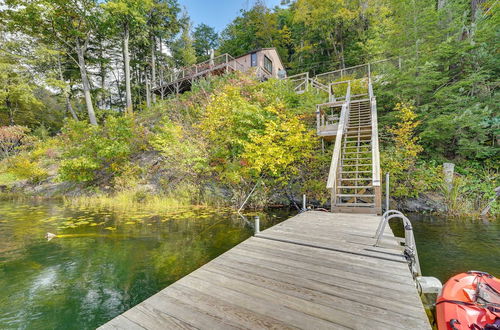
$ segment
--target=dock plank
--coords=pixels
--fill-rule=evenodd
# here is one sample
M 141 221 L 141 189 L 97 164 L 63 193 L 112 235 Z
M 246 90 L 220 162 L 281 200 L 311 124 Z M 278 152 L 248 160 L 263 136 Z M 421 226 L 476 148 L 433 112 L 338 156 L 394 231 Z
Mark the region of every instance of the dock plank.
M 384 246 L 374 247 L 374 236 L 380 217 L 373 215 L 318 212 L 311 211 L 300 214 L 287 220 L 252 237 L 133 308 L 102 326 L 101 329 L 310 329 L 431 329 L 428 320 L 400 246 L 389 227 L 384 233 Z

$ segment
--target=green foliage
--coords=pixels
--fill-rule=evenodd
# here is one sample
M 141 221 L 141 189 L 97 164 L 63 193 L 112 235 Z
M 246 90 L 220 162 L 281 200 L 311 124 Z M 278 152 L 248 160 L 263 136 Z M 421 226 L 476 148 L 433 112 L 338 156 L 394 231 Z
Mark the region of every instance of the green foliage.
M 180 37 L 176 40 L 172 46 L 173 56 L 174 60 L 178 67 L 193 65 L 197 62 L 196 51 L 193 38 L 191 37 L 190 30 L 191 26 L 189 21 L 184 24 Z
M 19 58 L 8 53 L 0 52 L 0 125 L 15 125 L 16 123 L 23 124 L 33 124 L 35 118 L 35 114 L 43 108 L 42 103 L 35 94 L 36 87 L 30 74 L 21 64 Z M 16 46 L 7 46 L 12 51 L 16 51 Z M 2 38 L 0 39 L 1 44 Z
M 302 120 L 303 111 L 308 111 L 297 97 L 293 90 L 287 83 L 272 80 L 262 84 L 247 82 L 241 86 L 229 84 L 213 95 L 205 109 L 199 128 L 207 138 L 212 169 L 225 181 L 232 184 L 262 176 L 277 177 L 285 181 L 298 172 L 301 164 L 310 158 L 315 139 Z M 302 100 L 308 102 L 307 96 Z
M 425 187 L 420 184 L 423 183 L 414 176 L 416 169 L 417 156 L 422 151 L 422 147 L 418 143 L 418 139 L 415 135 L 415 131 L 420 122 L 416 120 L 415 108 L 411 104 L 399 103 L 395 109 L 398 121 L 396 127 L 389 128 L 388 130 L 392 135 L 392 142 L 383 151 L 381 158 L 383 171 L 391 173 L 391 181 L 396 183 L 397 187 L 392 193 L 395 197 L 410 196 L 416 197 L 420 192 L 425 191 Z
M 277 120 L 266 122 L 264 131 L 260 133 L 255 132 L 250 135 L 250 141 L 245 144 L 244 149 L 243 158 L 247 160 L 251 170 L 255 171 L 256 175 L 261 175 L 265 174 L 275 177 L 280 181 L 288 181 L 290 178 L 299 174 L 299 165 L 304 163 L 311 159 L 314 147 L 317 142 L 313 131 L 307 129 L 303 122 L 296 117 L 287 118 L 288 116 L 278 114 Z
M 150 143 L 154 149 L 160 152 L 164 159 L 165 164 L 174 169 L 181 175 L 189 175 L 193 176 L 200 173 L 203 173 L 207 166 L 207 159 L 204 150 L 204 146 L 202 142 L 189 135 L 181 125 L 173 123 L 169 118 L 163 118 L 156 130 L 155 134 L 151 134 Z
M 9 169 L 9 173 L 20 179 L 24 179 L 29 181 L 33 183 L 38 183 L 42 181 L 48 177 L 47 171 L 38 164 L 38 162 L 31 159 L 29 154 L 24 153 L 10 158 L 8 162 Z
M 209 58 L 211 49 L 216 49 L 218 45 L 218 34 L 214 28 L 202 23 L 202 24 L 197 25 L 195 29 L 193 34 L 194 42 L 194 47 L 196 52 L 196 56 L 201 59 L 204 60 Z
M 243 11 L 241 16 L 237 18 L 230 24 L 226 28 L 221 34 L 221 45 L 219 49 L 220 53 L 228 53 L 234 56 L 239 56 L 256 49 L 268 47 L 276 47 L 285 60 L 288 58 L 288 50 L 285 48 L 289 40 L 287 40 L 288 34 L 286 29 L 281 29 L 278 14 L 273 12 L 261 3 L 257 3 L 251 10 Z
M 129 162 L 129 158 L 132 153 L 140 148 L 142 132 L 140 128 L 135 125 L 133 119 L 129 118 L 121 118 L 109 117 L 106 122 L 102 127 L 97 127 L 86 124 L 82 122 L 70 122 L 65 128 L 63 134 L 63 139 L 65 144 L 64 149 L 63 159 L 60 169 L 60 176 L 62 180 L 66 180 L 80 182 L 90 182 L 100 178 L 112 178 L 116 176 L 120 176 Z

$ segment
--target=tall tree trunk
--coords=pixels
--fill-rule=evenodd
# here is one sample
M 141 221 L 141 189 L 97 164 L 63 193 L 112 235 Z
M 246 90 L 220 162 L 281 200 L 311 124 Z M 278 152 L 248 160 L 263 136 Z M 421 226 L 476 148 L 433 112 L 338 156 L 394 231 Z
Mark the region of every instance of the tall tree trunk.
M 147 108 L 150 108 L 151 106 L 151 92 L 150 83 L 148 78 L 147 71 L 143 74 L 145 74 L 145 78 L 146 94 L 146 102 Z
M 106 66 L 104 62 L 104 55 L 103 42 L 101 38 L 99 42 L 100 63 L 100 72 L 101 84 L 100 82 L 101 87 L 100 104 L 101 108 L 104 108 L 106 104 L 106 95 L 105 91 L 106 75 Z
M 15 125 L 14 112 L 14 107 L 11 102 L 8 96 L 5 100 L 5 105 L 8 110 L 9 114 L 9 124 L 10 126 L 14 126 Z
M 471 22 L 475 22 L 476 20 L 476 15 L 478 8 L 486 1 L 484 0 L 472 0 L 470 1 L 471 9 Z M 491 5 L 494 6 L 494 4 Z M 495 3 L 494 1 L 493 3 Z
M 164 62 L 161 62 L 159 68 L 159 84 L 160 86 L 163 85 L 163 80 L 164 76 L 163 72 L 163 68 L 165 64 Z M 161 55 L 161 59 L 163 59 L 163 45 L 162 47 L 163 41 L 161 37 L 159 37 L 159 52 Z M 161 98 L 163 101 L 164 97 L 164 93 L 162 92 L 161 92 Z
M 86 69 L 86 65 L 84 56 L 86 49 L 86 45 L 81 45 L 81 40 L 77 39 L 76 51 L 78 56 L 78 60 L 79 66 L 82 82 L 85 100 L 90 123 L 93 125 L 98 125 L 97 122 L 91 96 L 90 89 L 90 85 Z
M 79 120 L 76 113 L 73 108 L 70 99 L 69 94 L 66 88 L 61 89 L 63 96 L 64 94 L 66 111 L 69 112 L 72 116 L 74 120 Z M 64 79 L 61 62 L 60 60 L 60 56 L 57 56 L 59 76 L 61 81 L 65 81 Z
M 156 83 L 156 53 L 155 55 L 156 49 L 156 39 L 154 35 L 152 35 L 151 38 L 151 87 L 154 87 Z M 152 98 L 152 102 L 155 103 L 156 101 L 156 97 L 155 93 L 151 93 Z
M 130 114 L 132 113 L 133 109 L 132 99 L 131 86 L 130 64 L 129 43 L 130 34 L 128 21 L 124 26 L 123 50 L 124 70 L 125 77 L 126 97 L 126 106 L 125 113 Z

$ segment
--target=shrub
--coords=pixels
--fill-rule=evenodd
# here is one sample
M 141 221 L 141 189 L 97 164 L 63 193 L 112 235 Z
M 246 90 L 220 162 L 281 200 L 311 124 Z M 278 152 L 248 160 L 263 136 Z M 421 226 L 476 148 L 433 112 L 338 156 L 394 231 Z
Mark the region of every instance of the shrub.
M 61 164 L 59 173 L 62 180 L 66 180 L 80 182 L 90 182 L 96 180 L 100 175 L 104 178 L 110 179 L 121 174 L 123 170 L 130 161 L 130 157 L 134 151 L 140 150 L 141 144 L 141 138 L 144 134 L 134 123 L 133 119 L 128 117 L 119 118 L 109 117 L 104 125 L 99 127 L 94 126 L 81 122 L 70 122 L 65 128 L 63 132 L 63 139 L 65 143 L 63 158 L 65 159 Z
M 381 157 L 383 170 L 390 173 L 392 182 L 394 182 L 396 187 L 392 193 L 396 197 L 408 196 L 415 197 L 425 188 L 418 184 L 419 180 L 415 178 L 417 157 L 423 148 L 418 144 L 418 139 L 415 135 L 415 130 L 419 124 L 416 117 L 413 106 L 407 103 L 398 103 L 395 109 L 398 120 L 396 126 L 388 129 L 392 136 L 392 143 L 384 149 Z
M 0 158 L 4 158 L 9 156 L 15 153 L 23 144 L 29 140 L 28 138 L 29 128 L 22 126 L 14 125 L 16 126 L 4 126 L 0 127 Z
M 48 177 L 47 171 L 39 166 L 37 162 L 30 159 L 29 154 L 25 153 L 13 157 L 9 159 L 8 163 L 9 167 L 9 172 L 13 174 L 20 179 L 25 179 L 33 183 L 38 183 L 44 180 Z

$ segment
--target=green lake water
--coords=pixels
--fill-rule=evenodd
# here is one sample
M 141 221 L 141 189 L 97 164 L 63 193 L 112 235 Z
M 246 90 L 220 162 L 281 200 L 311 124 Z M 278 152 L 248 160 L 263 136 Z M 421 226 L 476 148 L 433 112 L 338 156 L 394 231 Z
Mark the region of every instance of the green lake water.
M 0 206 L 0 329 L 93 329 L 159 291 L 252 235 L 253 229 L 231 210 L 215 210 L 203 208 L 191 208 L 160 214 L 137 211 L 119 212 L 101 209 L 83 209 L 67 207 L 59 203 L 18 203 L 1 201 Z M 435 217 L 411 216 L 424 275 L 435 276 L 444 281 L 453 274 L 472 269 L 487 271 L 500 276 L 500 223 L 468 220 L 449 220 Z M 284 220 L 297 212 L 283 210 L 261 213 L 261 227 L 266 228 Z M 61 235 L 49 242 L 44 237 L 47 231 Z M 248 214 L 251 220 L 255 214 Z
M 202 208 L 190 208 L 163 214 L 150 214 L 146 212 L 115 212 L 108 210 L 68 208 L 59 203 L 27 204 L 0 201 L 0 329 L 93 329 L 139 303 L 252 235 L 253 228 L 230 210 L 214 210 Z M 292 213 L 288 211 L 276 211 L 260 214 L 263 229 L 288 218 Z M 63 235 L 48 242 L 44 237 L 47 232 Z M 254 219 L 251 213 L 248 218 Z

